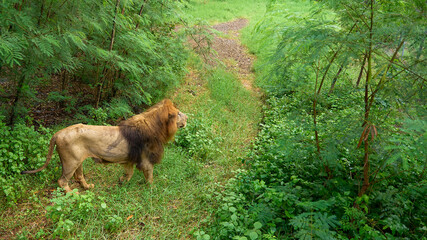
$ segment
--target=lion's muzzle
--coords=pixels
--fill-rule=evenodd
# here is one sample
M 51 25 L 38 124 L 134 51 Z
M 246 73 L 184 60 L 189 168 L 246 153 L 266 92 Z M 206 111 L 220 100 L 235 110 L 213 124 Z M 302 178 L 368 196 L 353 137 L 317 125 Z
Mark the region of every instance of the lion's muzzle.
M 178 128 L 182 128 L 186 127 L 188 117 L 187 116 L 187 115 L 181 112 L 178 112 L 178 116 L 177 125 Z

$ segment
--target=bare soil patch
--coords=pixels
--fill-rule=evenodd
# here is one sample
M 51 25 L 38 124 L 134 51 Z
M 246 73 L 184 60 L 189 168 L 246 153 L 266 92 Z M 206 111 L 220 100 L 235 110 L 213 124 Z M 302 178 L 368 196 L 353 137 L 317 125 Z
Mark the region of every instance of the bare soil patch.
M 199 32 L 213 34 L 211 39 L 202 34 L 198 35 L 197 34 L 193 35 L 189 43 L 196 53 L 198 53 L 204 60 L 208 64 L 214 66 L 221 64 L 225 66 L 227 71 L 234 73 L 238 78 L 246 89 L 259 93 L 259 89 L 254 88 L 253 85 L 254 75 L 252 69 L 253 63 L 255 59 L 255 56 L 250 54 L 247 48 L 240 42 L 240 31 L 248 25 L 248 20 L 243 18 L 232 21 L 218 24 L 210 28 L 216 30 L 216 32 L 212 31 L 201 26 Z M 187 79 L 191 78 L 194 74 L 190 75 L 187 75 Z
M 214 29 L 223 33 L 223 36 L 215 36 L 212 46 L 213 50 L 217 53 L 217 57 L 224 63 L 229 71 L 236 73 L 245 88 L 249 90 L 256 90 L 253 86 L 253 75 L 252 66 L 255 59 L 253 55 L 249 54 L 248 49 L 243 45 L 241 43 L 239 39 L 240 37 L 240 30 L 244 28 L 248 23 L 248 19 L 239 19 L 230 22 L 222 23 L 213 26 Z

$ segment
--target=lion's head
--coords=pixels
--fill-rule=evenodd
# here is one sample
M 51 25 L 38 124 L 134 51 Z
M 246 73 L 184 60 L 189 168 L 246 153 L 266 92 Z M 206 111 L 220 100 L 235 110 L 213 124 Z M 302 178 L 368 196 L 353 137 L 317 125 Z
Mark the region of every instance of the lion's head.
M 122 122 L 119 126 L 123 135 L 129 144 L 129 160 L 136 163 L 138 168 L 139 168 L 141 161 L 141 152 L 151 152 L 148 157 L 150 162 L 154 164 L 160 162 L 163 154 L 163 145 L 167 142 L 173 139 L 174 136 L 178 129 L 186 126 L 188 117 L 183 113 L 179 111 L 169 99 L 165 99 L 150 108 L 146 111 Z

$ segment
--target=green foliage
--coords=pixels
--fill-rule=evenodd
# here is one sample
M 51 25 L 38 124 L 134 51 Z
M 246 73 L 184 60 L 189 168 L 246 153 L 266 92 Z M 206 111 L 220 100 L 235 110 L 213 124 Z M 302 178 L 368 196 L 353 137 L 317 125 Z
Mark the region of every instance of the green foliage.
M 28 177 L 21 175 L 21 171 L 38 168 L 45 162 L 46 152 L 50 137 L 52 133 L 49 129 L 41 128 L 36 132 L 33 127 L 28 127 L 19 123 L 13 128 L 6 126 L 4 122 L 0 120 L 0 182 L 1 180 L 0 192 L 2 196 L 1 201 L 5 204 L 12 204 L 14 203 L 27 194 L 26 189 L 29 184 Z M 35 177 L 36 182 L 40 182 L 47 178 L 51 177 L 57 171 L 55 171 L 41 173 Z
M 181 32 L 174 30 L 176 24 L 185 20 L 185 15 L 180 12 L 183 3 L 176 1 L 112 1 L 108 2 L 86 1 L 81 3 L 69 2 L 58 2 L 49 0 L 30 2 L 3 1 L 0 5 L 0 63 L 2 69 L 1 78 L 8 84 L 0 84 L 0 91 L 12 98 L 1 98 L 1 107 L 12 125 L 19 116 L 26 116 L 24 109 L 34 108 L 34 100 L 41 96 L 36 94 L 46 83 L 55 86 L 49 89 L 47 101 L 66 102 L 73 106 L 83 100 L 87 105 L 87 99 L 81 99 L 77 96 L 65 94 L 72 91 L 74 86 L 84 84 L 92 89 L 89 101 L 97 108 L 103 104 L 107 105 L 118 101 L 131 107 L 138 107 L 143 104 L 151 104 L 152 100 L 162 98 L 167 90 L 177 85 L 183 75 L 183 69 L 186 63 L 187 54 L 183 44 L 184 36 Z M 80 109 L 68 107 L 65 111 L 75 113 Z M 56 89 L 59 84 L 61 89 Z M 62 79 L 62 83 L 56 83 Z
M 46 206 L 47 213 L 47 217 L 55 223 L 52 237 L 67 238 L 73 232 L 75 223 L 83 224 L 87 223 L 96 215 L 102 216 L 107 215 L 108 221 L 105 228 L 113 232 L 117 227 L 118 224 L 123 223 L 122 219 L 116 215 L 108 216 L 108 208 L 102 197 L 98 197 L 92 192 L 87 191 L 85 194 L 77 194 L 77 189 L 64 195 L 62 189 L 58 188 L 54 193 L 54 198 L 51 199 L 52 206 Z
M 182 129 L 177 135 L 175 140 L 176 144 L 186 150 L 190 155 L 196 159 L 201 160 L 207 162 L 211 161 L 221 153 L 221 151 L 218 147 L 219 143 L 224 140 L 219 136 L 215 136 L 212 130 L 212 124 L 208 121 L 201 119 L 195 118 L 191 120 L 191 124 L 188 124 L 186 128 Z
M 112 232 L 116 231 L 121 228 L 121 224 L 122 225 L 124 221 L 123 220 L 120 216 L 117 215 L 113 215 L 108 218 L 108 219 L 105 226 L 106 229 Z

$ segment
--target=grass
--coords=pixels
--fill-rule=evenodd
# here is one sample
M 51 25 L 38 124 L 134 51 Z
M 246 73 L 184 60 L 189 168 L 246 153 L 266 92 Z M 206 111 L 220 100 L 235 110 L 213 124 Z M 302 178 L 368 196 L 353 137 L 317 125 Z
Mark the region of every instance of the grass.
M 186 11 L 190 14 L 196 19 L 201 19 L 207 21 L 211 24 L 229 21 L 234 19 L 243 18 L 253 19 L 265 12 L 266 1 L 252 0 L 234 0 L 230 1 L 224 0 L 190 0 L 187 6 Z
M 281 34 L 285 27 L 295 24 L 295 19 L 300 20 L 309 17 L 309 10 L 317 3 L 314 1 L 309 1 L 285 0 L 283 1 L 275 1 L 270 4 L 268 8 L 275 9 L 281 9 L 276 11 L 272 11 L 267 14 L 258 14 L 254 16 L 247 27 L 242 30 L 242 43 L 246 45 L 251 53 L 257 56 L 257 60 L 254 64 L 253 68 L 257 76 L 256 83 L 260 87 L 265 89 L 268 88 L 272 81 L 283 81 L 279 79 L 271 74 L 274 64 L 271 64 L 271 59 L 282 37 Z

